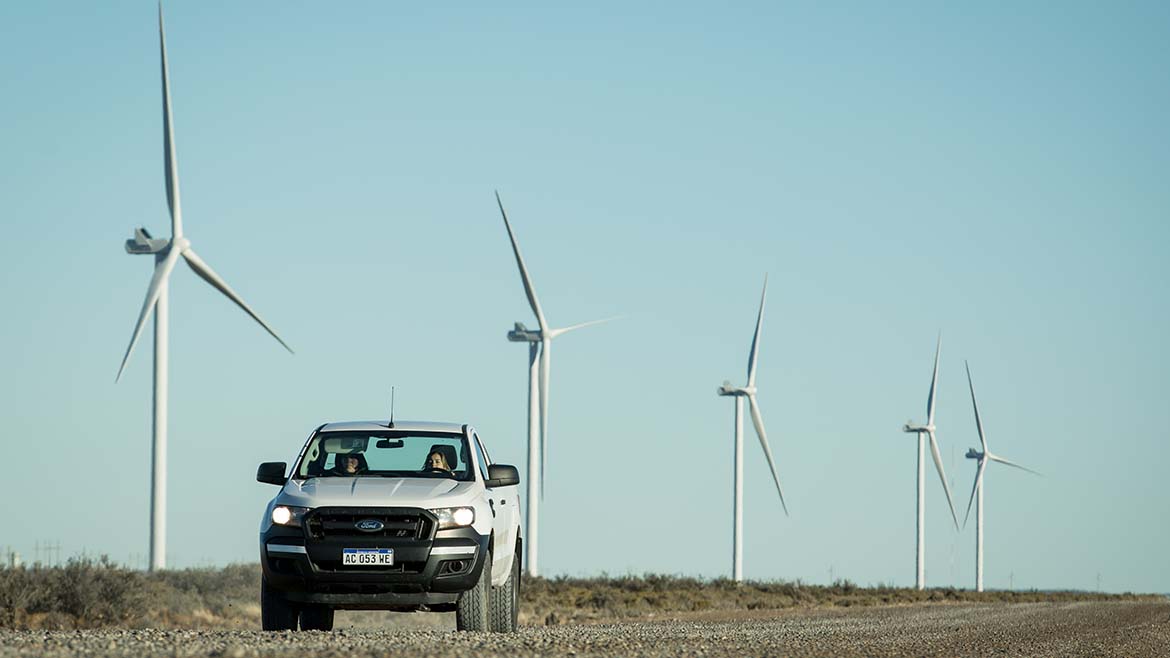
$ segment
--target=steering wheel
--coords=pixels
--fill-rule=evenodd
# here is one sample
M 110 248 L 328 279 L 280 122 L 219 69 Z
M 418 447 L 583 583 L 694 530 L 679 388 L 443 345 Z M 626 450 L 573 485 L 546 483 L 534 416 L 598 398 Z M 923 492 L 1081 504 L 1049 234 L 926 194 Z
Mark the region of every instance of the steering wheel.
M 433 472 L 441 473 L 449 476 L 454 477 L 454 473 L 447 469 L 432 466 L 428 466 L 424 468 L 424 472 L 432 473 Z

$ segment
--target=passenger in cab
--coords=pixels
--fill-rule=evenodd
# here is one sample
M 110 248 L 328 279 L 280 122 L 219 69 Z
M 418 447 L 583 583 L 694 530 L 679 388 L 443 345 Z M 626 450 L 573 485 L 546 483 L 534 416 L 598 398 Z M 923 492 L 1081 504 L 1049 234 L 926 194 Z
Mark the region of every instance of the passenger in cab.
M 448 472 L 453 471 L 444 453 L 438 450 L 433 450 L 428 456 L 424 465 L 424 470 L 440 470 Z

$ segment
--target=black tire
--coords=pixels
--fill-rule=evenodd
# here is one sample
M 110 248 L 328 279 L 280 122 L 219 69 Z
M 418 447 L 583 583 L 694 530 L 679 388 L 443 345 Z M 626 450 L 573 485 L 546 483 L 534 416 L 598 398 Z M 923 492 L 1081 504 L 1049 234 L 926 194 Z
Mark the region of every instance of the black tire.
M 489 631 L 489 615 L 492 559 L 490 549 L 484 555 L 480 576 L 476 584 L 473 588 L 462 593 L 459 597 L 456 608 L 456 623 L 458 631 Z
M 266 582 L 262 580 L 261 593 L 262 629 L 266 631 L 277 631 L 296 630 L 299 613 L 299 608 L 286 599 L 281 593 L 269 589 Z
M 516 633 L 518 626 L 518 614 L 521 579 L 520 561 L 521 557 L 519 547 L 517 547 L 508 579 L 503 585 L 491 588 L 490 611 L 490 628 L 492 632 L 509 633 Z
M 334 624 L 334 610 L 324 605 L 306 605 L 300 612 L 300 629 L 306 631 L 332 631 Z

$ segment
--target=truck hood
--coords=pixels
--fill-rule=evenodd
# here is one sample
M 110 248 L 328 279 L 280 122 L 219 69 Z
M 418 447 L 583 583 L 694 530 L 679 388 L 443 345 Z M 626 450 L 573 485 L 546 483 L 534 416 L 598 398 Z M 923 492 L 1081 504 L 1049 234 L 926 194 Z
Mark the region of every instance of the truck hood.
M 473 491 L 473 483 L 436 478 L 328 477 L 289 481 L 275 503 L 285 505 L 305 507 L 363 507 L 386 506 L 434 508 L 467 504 Z

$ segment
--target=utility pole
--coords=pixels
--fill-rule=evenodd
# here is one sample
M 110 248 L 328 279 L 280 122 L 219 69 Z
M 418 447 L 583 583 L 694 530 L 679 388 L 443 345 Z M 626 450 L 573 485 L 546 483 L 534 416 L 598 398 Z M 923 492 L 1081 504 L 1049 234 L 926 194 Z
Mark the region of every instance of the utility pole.
M 59 542 L 51 543 L 47 541 L 38 541 L 35 545 L 36 563 L 48 567 L 60 566 L 61 546 Z M 43 562 L 40 556 L 42 551 L 45 552 Z

